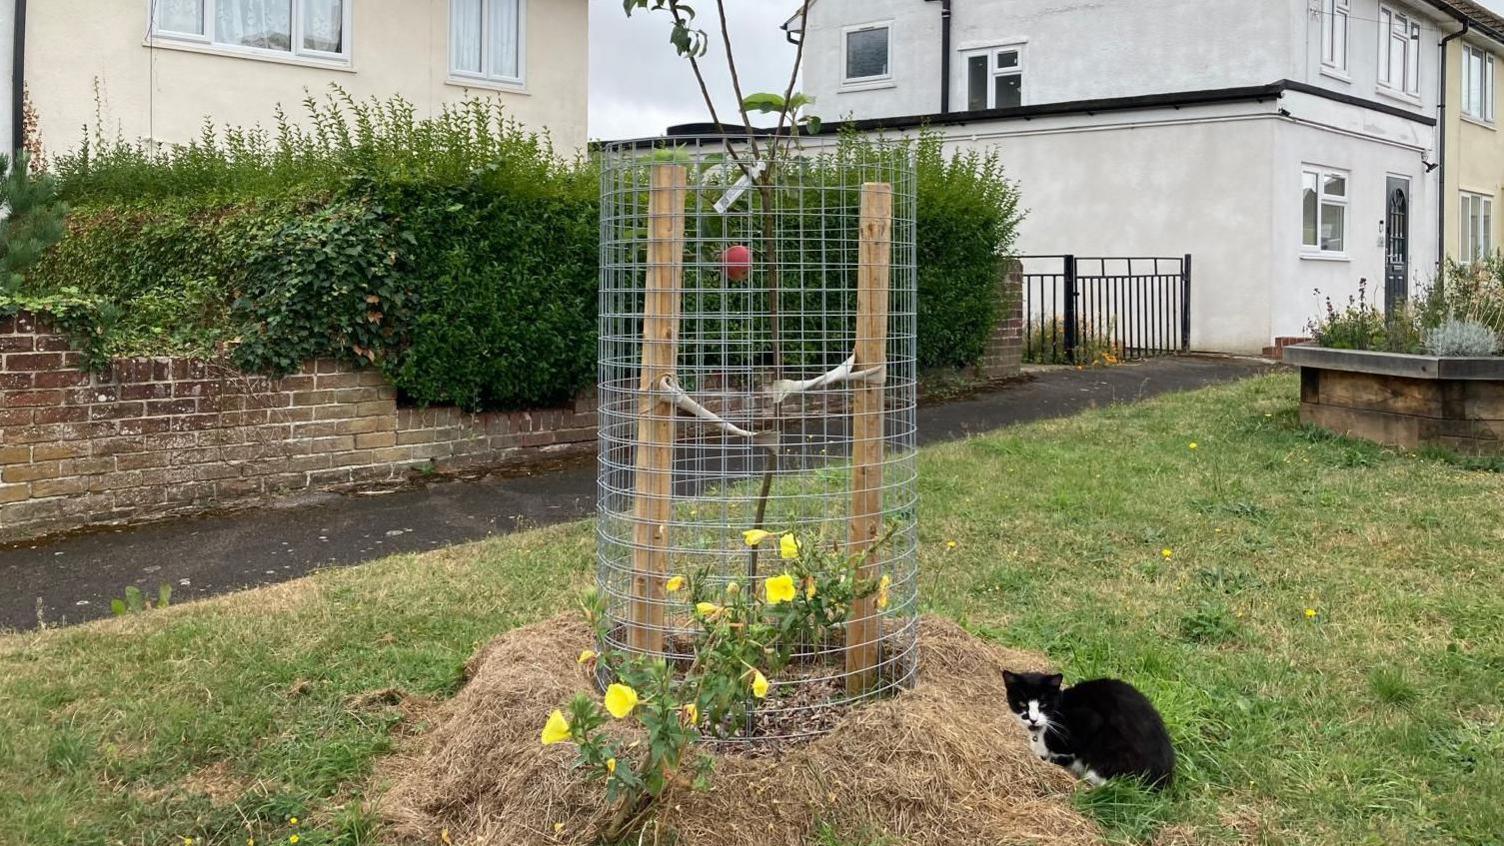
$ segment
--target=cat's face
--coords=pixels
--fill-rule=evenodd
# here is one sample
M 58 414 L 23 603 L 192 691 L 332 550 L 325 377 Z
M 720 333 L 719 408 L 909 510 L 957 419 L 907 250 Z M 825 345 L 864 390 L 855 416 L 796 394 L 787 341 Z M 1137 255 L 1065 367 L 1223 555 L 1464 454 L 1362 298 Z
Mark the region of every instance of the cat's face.
M 1009 708 L 1025 729 L 1031 733 L 1037 733 L 1048 729 L 1059 705 L 1063 680 L 1062 675 L 1037 673 L 1015 673 L 1003 671 Z

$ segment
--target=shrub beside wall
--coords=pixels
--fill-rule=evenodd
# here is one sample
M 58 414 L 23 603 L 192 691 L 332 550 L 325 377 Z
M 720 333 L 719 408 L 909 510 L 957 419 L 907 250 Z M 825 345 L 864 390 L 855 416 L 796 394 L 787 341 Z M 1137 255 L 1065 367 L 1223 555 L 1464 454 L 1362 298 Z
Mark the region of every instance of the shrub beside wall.
M 338 92 L 321 102 L 308 101 L 312 130 L 281 123 L 274 132 L 207 129 L 199 142 L 165 151 L 91 137 L 77 153 L 56 160 L 61 190 L 74 209 L 67 236 L 33 273 L 25 293 L 34 297 L 72 289 L 95 310 L 88 341 L 91 357 L 170 354 L 229 357 L 248 372 L 283 376 L 314 357 L 380 367 L 407 402 L 473 409 L 513 409 L 562 402 L 590 383 L 595 373 L 599 213 L 597 173 L 589 161 L 559 162 L 544 137 L 527 132 L 489 103 L 469 102 L 422 121 L 404 101 L 356 102 Z M 919 169 L 920 363 L 923 367 L 969 366 L 981 358 L 1000 309 L 996 295 L 1001 255 L 1011 249 L 1019 216 L 1017 196 L 995 159 L 972 155 L 946 160 L 937 136 L 916 142 Z

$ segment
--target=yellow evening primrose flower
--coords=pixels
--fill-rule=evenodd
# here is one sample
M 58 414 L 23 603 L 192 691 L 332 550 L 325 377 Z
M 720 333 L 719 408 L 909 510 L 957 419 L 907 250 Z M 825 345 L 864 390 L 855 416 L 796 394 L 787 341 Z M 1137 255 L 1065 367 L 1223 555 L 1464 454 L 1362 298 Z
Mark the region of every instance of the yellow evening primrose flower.
M 687 703 L 682 710 L 689 725 L 696 725 L 699 720 L 699 715 L 698 708 L 696 703 Z
M 892 580 L 890 576 L 884 575 L 880 581 L 876 602 L 878 609 L 886 609 L 890 601 L 890 591 Z
M 800 555 L 799 543 L 793 533 L 787 533 L 780 538 L 780 557 L 785 560 L 797 559 Z
M 605 765 L 608 774 L 614 774 L 617 766 L 617 759 L 613 757 L 606 760 Z
M 605 708 L 617 719 L 624 719 L 632 713 L 639 703 L 638 693 L 631 687 L 618 683 L 610 685 L 604 698 Z
M 1173 556 L 1173 550 L 1169 548 L 1164 548 L 1161 553 L 1163 558 L 1167 559 L 1171 559 Z
M 745 545 L 749 547 L 756 547 L 773 534 L 770 532 L 758 529 L 743 531 L 743 537 Z
M 571 731 L 569 723 L 560 710 L 555 710 L 549 717 L 541 734 L 541 743 L 545 746 L 569 740 L 571 736 Z
M 577 660 L 577 663 L 583 665 L 592 661 L 597 657 L 597 653 L 592 650 L 586 649 L 581 652 Z
M 294 826 L 298 826 L 299 822 L 298 818 L 294 816 L 295 817 L 290 817 L 288 821 L 289 825 Z
M 787 573 L 766 579 L 764 585 L 768 604 L 775 605 L 791 601 L 796 597 L 797 591 L 793 576 Z
M 1194 451 L 1199 449 L 1199 445 L 1195 442 L 1191 442 L 1188 446 L 1190 450 Z
M 296 834 L 292 834 L 288 839 L 289 844 L 298 844 L 300 841 L 300 836 Z
M 684 588 L 686 579 L 682 576 L 676 575 L 669 579 L 665 586 L 667 592 L 672 593 L 678 592 Z
M 1305 611 L 1305 617 L 1308 619 L 1314 619 L 1318 616 L 1318 612 L 1314 609 L 1308 607 Z
M 721 606 L 707 601 L 703 601 L 696 604 L 696 613 L 703 617 L 710 617 L 718 614 L 721 610 Z
M 946 550 L 955 550 L 958 546 L 958 542 L 954 540 L 950 540 L 946 542 Z
M 769 688 L 769 683 L 766 677 L 758 670 L 753 671 L 752 689 L 755 697 L 759 699 L 763 699 L 767 696 Z

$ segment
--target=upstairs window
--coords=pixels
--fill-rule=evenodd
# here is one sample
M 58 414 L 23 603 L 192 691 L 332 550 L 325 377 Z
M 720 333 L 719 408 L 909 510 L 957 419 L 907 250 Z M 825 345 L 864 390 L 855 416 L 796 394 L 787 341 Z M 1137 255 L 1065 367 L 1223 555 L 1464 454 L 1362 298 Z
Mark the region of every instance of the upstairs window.
M 1017 107 L 1022 105 L 1023 55 L 1020 47 L 989 50 L 986 54 L 972 55 L 967 58 L 968 89 L 968 110 Z
M 1464 262 L 1477 262 L 1491 257 L 1493 253 L 1492 234 L 1492 198 L 1488 196 L 1463 192 L 1461 196 L 1461 241 L 1460 259 Z
M 848 83 L 861 83 L 891 79 L 891 25 L 886 24 L 860 26 L 847 29 L 844 34 L 844 81 Z
M 348 61 L 352 0 L 153 0 L 152 29 L 154 36 L 202 43 L 250 53 L 281 54 L 317 59 Z
M 1462 108 L 1463 115 L 1487 122 L 1493 122 L 1495 117 L 1494 92 L 1494 57 L 1484 51 L 1470 45 L 1465 45 L 1463 49 Z
M 1416 97 L 1420 95 L 1420 77 L 1419 68 L 1421 45 L 1421 26 L 1408 15 L 1383 6 L 1380 11 L 1379 32 L 1380 36 L 1378 80 L 1379 86 Z
M 1351 0 L 1322 0 L 1322 64 L 1327 68 L 1345 73 L 1348 68 L 1348 45 L 1350 6 Z
M 525 8 L 523 0 L 451 0 L 451 72 L 453 76 L 520 86 L 524 82 Z
M 1345 172 L 1313 167 L 1302 171 L 1302 247 L 1308 254 L 1338 256 L 1345 255 L 1345 236 L 1348 202 L 1347 186 L 1349 178 Z

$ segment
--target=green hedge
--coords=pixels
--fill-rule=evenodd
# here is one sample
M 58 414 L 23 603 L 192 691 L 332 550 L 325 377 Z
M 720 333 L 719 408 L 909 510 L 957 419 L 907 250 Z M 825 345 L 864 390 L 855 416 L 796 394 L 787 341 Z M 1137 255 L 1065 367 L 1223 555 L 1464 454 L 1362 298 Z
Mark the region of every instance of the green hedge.
M 275 132 L 207 129 L 196 143 L 162 151 L 93 137 L 55 165 L 62 194 L 73 208 L 68 235 L 29 276 L 26 293 L 36 297 L 67 290 L 95 305 L 90 339 L 97 357 L 137 354 L 226 354 L 246 370 L 280 375 L 312 356 L 334 356 L 383 368 L 409 402 L 457 405 L 472 409 L 518 408 L 563 401 L 594 380 L 596 356 L 599 215 L 597 171 L 589 161 L 562 162 L 547 143 L 482 101 L 469 101 L 431 119 L 419 119 L 404 101 L 358 103 L 338 92 L 322 101 L 308 101 L 310 130 L 280 122 Z M 1010 250 L 1018 217 L 1017 196 L 993 157 L 943 158 L 937 137 L 916 143 L 919 166 L 920 362 L 925 367 L 969 365 L 979 357 L 995 317 L 999 255 Z

